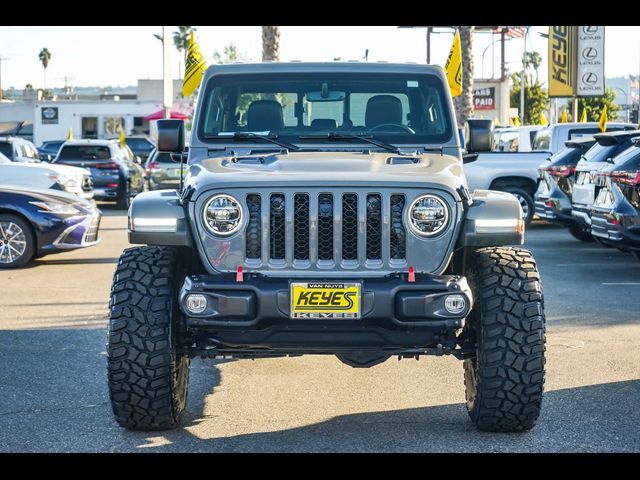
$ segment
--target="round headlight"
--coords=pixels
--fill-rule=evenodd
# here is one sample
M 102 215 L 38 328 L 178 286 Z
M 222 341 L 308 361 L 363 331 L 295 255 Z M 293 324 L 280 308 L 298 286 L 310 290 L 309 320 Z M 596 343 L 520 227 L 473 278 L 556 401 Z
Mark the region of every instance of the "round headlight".
M 209 199 L 205 205 L 203 212 L 204 222 L 207 228 L 215 234 L 224 236 L 233 234 L 240 228 L 242 220 L 242 208 L 240 204 L 236 199 L 229 195 L 223 194 L 218 194 Z
M 417 198 L 412 204 L 408 212 L 408 217 L 409 223 L 415 233 L 421 236 L 433 236 L 444 230 L 448 224 L 448 208 L 445 202 L 437 196 L 431 195 L 424 195 Z

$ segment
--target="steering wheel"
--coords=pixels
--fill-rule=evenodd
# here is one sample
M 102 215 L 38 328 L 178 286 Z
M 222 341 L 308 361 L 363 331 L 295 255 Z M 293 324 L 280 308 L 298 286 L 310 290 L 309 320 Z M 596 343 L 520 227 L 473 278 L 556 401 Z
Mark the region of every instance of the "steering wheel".
M 401 130 L 411 134 L 415 134 L 415 131 L 411 128 L 407 126 L 402 124 L 390 123 L 386 123 L 384 124 L 380 124 L 375 126 L 368 129 L 369 132 L 373 132 L 384 128 L 390 128 L 398 130 Z

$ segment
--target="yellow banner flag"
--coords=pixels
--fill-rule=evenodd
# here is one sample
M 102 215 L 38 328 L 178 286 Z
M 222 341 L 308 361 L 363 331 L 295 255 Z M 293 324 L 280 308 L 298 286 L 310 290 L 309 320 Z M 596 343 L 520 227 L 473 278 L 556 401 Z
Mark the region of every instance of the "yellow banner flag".
M 599 124 L 599 129 L 603 134 L 606 130 L 606 124 L 608 120 L 608 117 L 606 105 L 603 108 L 598 124 Z
M 518 116 L 512 118 L 512 122 L 515 127 L 517 127 L 521 126 L 520 120 Z
M 124 132 L 125 131 L 121 130 L 120 129 L 119 140 L 120 145 L 125 146 L 126 144 Z
M 548 124 L 548 121 L 544 113 L 541 113 L 539 119 L 539 125 L 543 125 L 543 126 Z
M 579 122 L 582 123 L 586 123 L 587 121 L 587 116 L 586 109 L 583 109 L 581 114 Z
M 68 140 L 73 140 L 73 135 L 72 128 L 70 128 L 68 132 L 67 139 Z
M 460 36 L 458 31 L 456 31 L 454 37 L 452 46 L 445 66 L 445 70 L 452 97 L 460 95 L 462 91 L 462 70 L 461 47 Z
M 190 96 L 200 84 L 202 79 L 202 76 L 206 69 L 206 63 L 200 51 L 200 48 L 195 39 L 192 31 L 189 40 L 188 48 L 186 57 L 185 74 L 182 88 L 182 92 L 185 97 Z
M 567 110 L 563 110 L 563 112 L 561 118 L 560 123 L 567 123 L 568 121 L 568 119 Z

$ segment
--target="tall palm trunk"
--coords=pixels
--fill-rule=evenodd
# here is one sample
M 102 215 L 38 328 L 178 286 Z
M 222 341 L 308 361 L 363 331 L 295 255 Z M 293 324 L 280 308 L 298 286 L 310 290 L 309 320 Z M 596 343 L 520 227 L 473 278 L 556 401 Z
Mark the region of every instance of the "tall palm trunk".
M 279 26 L 262 26 L 262 40 L 263 44 L 262 55 L 262 61 L 279 61 L 279 51 L 280 33 Z
M 474 76 L 473 55 L 473 37 L 475 30 L 475 26 L 459 26 L 460 39 L 461 43 L 462 71 L 462 92 L 459 96 L 454 98 L 457 122 L 459 127 L 463 127 L 467 119 L 474 115 L 473 94 L 473 80 Z

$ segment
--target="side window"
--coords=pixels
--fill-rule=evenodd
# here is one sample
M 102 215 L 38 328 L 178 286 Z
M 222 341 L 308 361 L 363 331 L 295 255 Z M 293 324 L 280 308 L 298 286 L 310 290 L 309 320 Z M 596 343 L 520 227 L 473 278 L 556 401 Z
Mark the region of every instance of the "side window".
M 550 129 L 544 129 L 537 132 L 535 137 L 533 146 L 533 150 L 547 151 L 550 149 L 551 131 Z
M 599 129 L 595 128 L 584 128 L 580 129 L 574 129 L 569 131 L 569 140 L 580 138 L 593 136 L 594 134 L 599 133 Z

